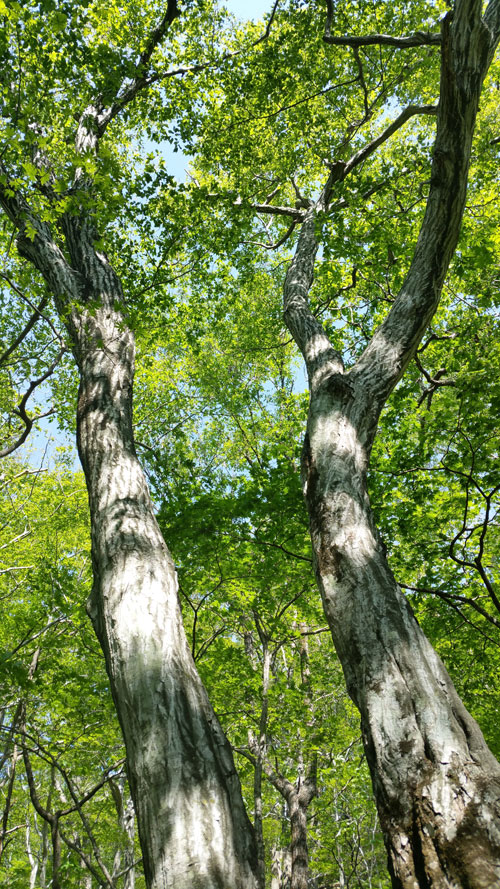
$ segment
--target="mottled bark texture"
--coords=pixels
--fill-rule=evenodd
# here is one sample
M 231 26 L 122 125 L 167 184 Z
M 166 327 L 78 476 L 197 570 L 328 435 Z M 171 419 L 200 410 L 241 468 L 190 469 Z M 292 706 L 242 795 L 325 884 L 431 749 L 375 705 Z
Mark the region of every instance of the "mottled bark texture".
M 2 201 L 19 228 L 18 249 L 41 271 L 52 290 L 62 321 L 66 326 L 80 374 L 77 427 L 78 448 L 87 483 L 91 518 L 93 586 L 88 608 L 105 657 L 111 688 L 126 745 L 128 773 L 138 824 L 148 889 L 253 889 L 255 860 L 253 831 L 246 814 L 230 748 L 213 711 L 195 667 L 184 632 L 178 598 L 175 567 L 157 525 L 145 479 L 135 453 L 132 428 L 132 393 L 134 370 L 134 338 L 117 306 L 123 302 L 120 284 L 106 257 L 94 249 L 92 225 L 73 216 L 61 221 L 68 261 L 46 224 L 40 222 L 19 198 Z M 29 218 L 37 233 L 33 240 L 25 236 L 25 221 Z
M 307 817 L 308 807 L 317 793 L 315 764 L 306 778 L 299 776 L 293 784 L 277 771 L 273 770 L 268 760 L 263 760 L 263 768 L 268 778 L 273 785 L 284 798 L 290 820 L 290 832 L 291 836 L 289 850 L 281 850 L 280 855 L 289 855 L 288 870 L 288 875 L 285 881 L 290 889 L 307 889 L 309 882 L 309 867 Z M 281 857 L 277 857 L 278 853 L 275 847 L 272 854 L 272 886 L 281 881 Z M 279 880 L 277 875 L 279 870 Z
M 264 755 L 261 759 L 261 767 L 265 772 L 269 780 L 285 800 L 290 820 L 290 826 L 291 838 L 289 850 L 290 856 L 290 868 L 289 883 L 290 889 L 307 889 L 309 880 L 309 858 L 308 854 L 307 813 L 309 805 L 317 793 L 316 776 L 316 761 L 314 760 L 306 777 L 300 775 L 294 783 L 285 778 L 277 769 L 273 769 L 268 759 Z
M 490 752 L 475 721 L 464 708 L 443 665 L 419 627 L 389 568 L 372 516 L 366 482 L 371 447 L 383 405 L 408 364 L 438 304 L 443 281 L 457 241 L 464 206 L 471 144 L 481 87 L 499 37 L 499 3 L 492 1 L 482 19 L 480 1 L 460 0 L 443 24 L 441 89 L 428 204 L 412 262 L 402 288 L 389 313 L 355 366 L 347 372 L 307 303 L 316 253 L 315 214 L 329 203 L 329 185 L 302 225 L 295 257 L 287 273 L 284 294 L 285 320 L 305 358 L 309 377 L 310 403 L 303 461 L 304 492 L 309 514 L 316 572 L 326 614 L 346 678 L 349 693 L 360 710 L 364 742 L 386 846 L 393 885 L 399 889 L 491 889 L 500 885 L 500 767 Z

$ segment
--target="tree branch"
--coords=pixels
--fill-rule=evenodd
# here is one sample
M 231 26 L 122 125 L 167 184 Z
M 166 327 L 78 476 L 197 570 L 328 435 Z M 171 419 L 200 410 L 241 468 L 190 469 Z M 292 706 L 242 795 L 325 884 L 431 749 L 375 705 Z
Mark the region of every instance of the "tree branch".
M 379 34 L 374 34 L 363 36 L 334 36 L 331 32 L 333 25 L 334 9 L 333 0 L 326 0 L 327 13 L 323 40 L 328 44 L 346 46 L 357 48 L 370 45 L 383 45 L 392 46 L 398 48 L 410 48 L 425 45 L 439 45 L 441 42 L 441 36 L 440 32 L 434 33 L 418 31 L 405 37 L 395 37 L 391 35 Z
M 436 108 L 432 106 L 412 106 L 407 107 L 383 132 L 353 155 L 346 163 L 340 162 L 330 165 L 330 174 L 318 202 L 309 210 L 304 218 L 309 217 L 309 223 L 304 222 L 300 233 L 294 258 L 289 268 L 284 288 L 284 315 L 286 323 L 305 359 L 311 391 L 318 386 L 327 375 L 333 373 L 343 373 L 344 369 L 341 357 L 333 348 L 321 324 L 311 312 L 308 302 L 308 295 L 313 279 L 314 262 L 318 246 L 316 238 L 316 217 L 317 213 L 328 209 L 333 185 L 344 180 L 353 170 L 373 153 L 412 117 L 418 114 L 436 114 Z
M 40 302 L 35 311 L 21 332 L 14 341 L 4 352 L 0 357 L 0 366 L 2 366 L 10 356 L 14 352 L 27 336 L 36 323 L 42 316 L 42 311 L 45 307 L 48 301 L 48 297 L 46 294 Z
M 500 38 L 500 0 L 491 0 L 488 4 L 487 8 L 483 17 L 483 21 L 491 36 L 491 45 L 494 50 Z
M 61 334 L 54 325 L 49 317 L 41 311 L 41 304 L 37 307 L 26 295 L 24 291 L 16 285 L 8 275 L 0 271 L 0 276 L 23 301 L 36 313 L 45 321 L 52 331 L 56 339 L 63 345 L 63 340 Z
M 280 0 L 275 1 L 264 33 L 248 46 L 236 51 L 225 53 L 216 61 L 181 67 L 163 72 L 156 72 L 148 76 L 146 72 L 154 51 L 162 42 L 168 29 L 169 24 L 180 14 L 176 5 L 176 0 L 169 0 L 167 12 L 159 26 L 152 33 L 136 68 L 136 74 L 131 83 L 124 87 L 110 107 L 104 112 L 101 98 L 96 102 L 95 115 L 95 128 L 99 137 L 103 135 L 110 122 L 143 90 L 157 83 L 170 78 L 192 74 L 216 67 L 252 49 L 268 38 L 277 10 Z
M 81 301 L 83 294 L 83 282 L 80 274 L 69 265 L 62 250 L 53 238 L 49 225 L 37 216 L 19 190 L 15 188 L 2 165 L 0 165 L 0 172 L 4 174 L 4 181 L 0 183 L 0 205 L 17 230 L 16 243 L 20 255 L 32 263 L 41 274 L 52 292 L 60 315 L 66 316 L 66 325 L 69 329 L 74 323 L 74 311 L 67 311 L 68 307 Z M 0 273 L 5 280 L 12 284 L 5 274 Z M 18 293 L 23 296 L 17 288 Z
M 282 237 L 277 241 L 273 243 L 266 243 L 255 241 L 250 241 L 246 242 L 267 250 L 273 250 L 277 249 L 283 245 L 289 238 L 292 234 L 297 224 L 297 220 L 293 220 Z
M 356 48 L 372 45 L 383 45 L 390 46 L 402 49 L 418 47 L 428 45 L 439 46 L 442 40 L 440 32 L 428 32 L 418 31 L 404 37 L 397 37 L 390 35 L 377 33 L 363 36 L 334 36 L 325 31 L 323 39 L 325 43 L 332 45 L 346 46 Z
M 443 39 L 440 90 L 436 134 L 431 170 L 431 180 L 426 209 L 413 259 L 402 287 L 386 318 L 373 335 L 370 342 L 350 374 L 351 379 L 366 404 L 366 423 L 362 435 L 367 437 L 367 443 L 373 437 L 383 404 L 408 365 L 437 307 L 446 273 L 457 243 L 465 202 L 471 146 L 482 83 L 492 58 L 491 48 L 485 45 L 485 29 L 480 16 L 481 4 L 473 0 L 464 0 L 456 5 L 453 20 L 448 13 L 442 24 Z
M 26 411 L 26 405 L 29 398 L 35 389 L 50 377 L 64 354 L 68 351 L 63 346 L 57 356 L 48 369 L 42 376 L 35 380 L 31 381 L 28 389 L 19 403 L 16 412 L 26 427 L 23 432 L 19 437 L 14 444 L 0 450 L 0 458 L 7 456 L 19 448 L 26 440 L 35 422 L 52 414 L 55 410 L 53 409 L 39 414 L 31 418 Z
M 425 587 L 420 587 L 399 583 L 399 585 L 402 589 L 406 589 L 415 592 L 427 594 L 439 597 L 444 601 L 450 603 L 455 600 L 470 606 L 478 613 L 498 629 L 500 629 L 500 620 L 494 616 L 489 614 L 486 610 L 473 599 L 459 594 L 451 593 L 438 589 L 432 589 Z
M 258 545 L 279 549 L 285 554 L 295 559 L 307 562 L 311 564 L 313 560 L 309 557 L 293 552 L 289 550 L 282 545 L 275 542 L 270 542 L 261 540 L 255 535 L 254 540 Z
M 373 153 L 411 118 L 417 115 L 437 115 L 438 110 L 437 106 L 429 105 L 420 106 L 414 105 L 410 105 L 402 111 L 398 117 L 377 137 L 371 141 L 357 152 L 346 162 L 342 179 L 343 179 L 357 166 L 369 157 Z

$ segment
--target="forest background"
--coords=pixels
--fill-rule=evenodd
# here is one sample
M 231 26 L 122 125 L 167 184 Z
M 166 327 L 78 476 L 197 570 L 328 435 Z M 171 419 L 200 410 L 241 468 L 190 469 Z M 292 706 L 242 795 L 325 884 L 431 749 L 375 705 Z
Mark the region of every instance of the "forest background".
M 15 184 L 37 199 L 42 220 L 51 225 L 74 198 L 66 183 L 79 164 L 92 181 L 96 231 L 123 283 L 123 311 L 137 340 L 133 425 L 136 447 L 151 490 L 158 521 L 176 565 L 185 628 L 195 663 L 233 750 L 247 808 L 256 829 L 262 882 L 285 889 L 291 881 L 291 793 L 307 785 L 308 884 L 316 888 L 390 886 L 356 709 L 347 694 L 317 589 L 299 472 L 308 398 L 302 362 L 282 318 L 282 285 L 309 202 L 315 199 L 334 163 L 344 163 L 381 134 L 407 107 L 419 107 L 364 158 L 320 220 L 322 240 L 311 297 L 313 311 L 348 364 L 358 359 L 403 283 L 425 209 L 439 78 L 439 60 L 433 44 L 409 49 L 331 46 L 323 40 L 329 4 L 277 3 L 260 22 L 244 21 L 218 5 L 188 4 L 171 23 L 171 37 L 154 64 L 177 71 L 115 117 L 97 156 L 76 157 L 71 146 L 72 114 L 90 84 L 111 89 L 129 73 L 155 19 L 155 4 L 0 2 L 3 17 L 3 162 L 16 171 Z M 0 880 L 14 888 L 55 886 L 129 888 L 146 886 L 125 767 L 125 753 L 103 657 L 86 612 L 92 577 L 86 483 L 70 448 L 22 450 L 46 413 L 59 442 L 74 435 L 78 378 L 66 331 L 39 272 L 15 251 L 13 222 L 5 212 L 2 223 L 0 390 L 2 421 L 0 584 L 1 609 Z M 381 418 L 369 469 L 369 494 L 391 566 L 426 634 L 445 662 L 460 696 L 498 758 L 500 605 L 498 597 L 499 284 L 498 165 L 498 60 L 491 65 L 478 116 L 465 217 L 438 311 Z M 448 10 L 445 3 L 375 4 L 342 4 L 337 24 L 341 33 L 434 31 Z M 172 175 L 173 157 L 181 151 L 187 178 Z

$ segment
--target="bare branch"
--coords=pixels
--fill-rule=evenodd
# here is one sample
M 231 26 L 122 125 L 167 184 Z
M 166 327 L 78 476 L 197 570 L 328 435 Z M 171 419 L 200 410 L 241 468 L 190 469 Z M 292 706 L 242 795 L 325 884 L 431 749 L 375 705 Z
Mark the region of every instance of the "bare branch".
M 345 164 L 343 178 L 344 178 L 357 166 L 369 157 L 373 153 L 411 118 L 417 115 L 437 115 L 437 106 L 429 105 L 422 106 L 410 105 L 402 111 L 400 115 L 377 137 L 370 142 L 353 155 Z
M 228 625 L 224 624 L 222 626 L 213 632 L 209 638 L 202 643 L 197 651 L 193 655 L 195 661 L 198 661 L 206 652 L 210 646 L 215 640 L 219 636 L 226 630 L 227 626 Z
M 441 379 L 447 371 L 445 367 L 439 369 L 433 378 L 423 366 L 418 356 L 418 351 L 414 356 L 414 360 L 417 366 L 429 385 L 425 388 L 417 403 L 419 407 L 427 398 L 427 409 L 429 410 L 431 406 L 433 396 L 439 387 L 456 387 L 456 381 L 452 379 Z
M 283 245 L 289 238 L 292 234 L 297 224 L 295 219 L 287 229 L 284 235 L 277 241 L 273 243 L 267 243 L 252 241 L 246 242 L 252 244 L 256 246 L 259 246 L 267 250 L 273 250 L 277 249 Z
M 24 638 L 20 641 L 16 647 L 4 655 L 5 661 L 11 658 L 22 648 L 30 644 L 54 626 L 63 623 L 69 623 L 69 619 L 65 617 L 58 617 L 48 623 L 40 630 L 32 635 L 30 635 L 32 631 L 31 628 Z M 22 567 L 34 567 L 32 566 L 19 566 Z
M 17 763 L 20 755 L 17 745 L 14 745 L 11 758 L 10 768 L 7 781 L 7 787 L 4 795 L 2 821 L 0 831 L 0 862 L 8 842 L 7 835 L 17 828 L 8 829 L 8 822 L 11 810 Z
M 353 47 L 353 51 L 359 74 L 359 81 L 363 91 L 364 111 L 364 119 L 367 120 L 370 114 L 370 111 L 368 97 L 368 92 L 362 63 L 358 47 Z
M 56 328 L 49 317 L 42 312 L 42 302 L 37 307 L 33 303 L 26 295 L 12 280 L 8 275 L 0 271 L 0 276 L 23 301 L 48 324 L 54 335 L 62 345 L 63 341 L 60 333 Z
M 402 583 L 398 583 L 401 588 L 412 591 L 436 596 L 447 602 L 456 601 L 469 605 L 478 613 L 497 628 L 500 629 L 500 620 L 490 614 L 475 600 L 466 596 L 454 593 L 450 593 L 440 589 L 431 589 L 426 587 L 412 586 Z
M 146 68 L 149 64 L 154 51 L 163 41 L 169 26 L 180 14 L 178 9 L 176 0 L 168 0 L 166 13 L 158 26 L 154 29 L 150 35 L 145 48 L 140 58 L 137 68 L 138 72 Z
M 23 329 L 13 342 L 0 357 L 0 366 L 2 366 L 28 335 L 31 330 L 39 319 L 42 317 L 41 313 L 48 301 L 48 297 L 46 294 L 40 302 L 36 309 Z
M 23 532 L 12 539 L 6 543 L 5 543 L 0 546 L 0 550 L 8 547 L 22 539 L 32 534 L 32 529 L 27 528 Z
M 50 763 L 62 776 L 67 786 L 73 801 L 74 805 L 66 809 L 55 812 L 50 812 L 41 805 L 37 792 L 29 755 L 26 743 L 28 736 L 25 730 L 23 717 L 23 724 L 20 729 L 20 733 L 24 735 L 23 746 L 23 755 L 30 793 L 33 805 L 40 816 L 50 824 L 54 846 L 54 859 L 59 855 L 58 842 L 61 838 L 70 847 L 87 863 L 78 845 L 71 842 L 61 831 L 59 825 L 59 819 L 77 811 L 91 843 L 93 853 L 98 864 L 107 886 L 111 889 L 115 886 L 111 876 L 102 859 L 101 854 L 88 820 L 83 811 L 83 807 L 109 780 L 111 772 L 116 771 L 118 766 L 123 766 L 123 760 L 110 766 L 104 771 L 102 779 L 80 799 L 68 774 L 55 757 L 53 756 L 37 741 L 37 756 Z M 93 874 L 98 873 L 91 868 Z M 102 877 L 98 876 L 101 883 Z
M 306 214 L 304 209 L 273 205 L 248 202 L 239 199 L 233 202 L 233 206 L 246 206 L 256 211 L 257 212 L 270 215 L 290 217 L 296 221 L 304 221 Z
M 92 863 L 90 857 L 85 854 L 79 843 L 72 840 L 59 828 L 59 833 L 61 838 L 68 848 L 75 852 L 83 863 L 85 867 L 95 878 L 98 886 L 102 886 L 102 875 Z M 114 883 L 110 888 L 114 889 Z M 110 886 L 109 882 L 107 885 Z
M 63 356 L 67 350 L 63 347 L 58 354 L 45 373 L 37 379 L 32 381 L 17 407 L 16 412 L 26 427 L 15 443 L 1 450 L 0 451 L 0 458 L 7 456 L 19 448 L 26 440 L 32 428 L 34 423 L 43 418 L 53 414 L 54 408 L 32 417 L 29 416 L 26 411 L 26 405 L 29 398 L 35 389 L 50 377 Z
M 260 540 L 256 535 L 254 540 L 258 545 L 265 546 L 278 549 L 287 555 L 295 559 L 307 562 L 312 564 L 312 558 L 304 556 L 300 554 L 291 551 L 286 548 L 281 544 L 275 542 L 271 542 Z
M 361 36 L 335 36 L 331 34 L 331 23 L 327 15 L 327 21 L 323 38 L 324 42 L 330 45 L 346 46 L 356 48 L 373 45 L 382 45 L 395 47 L 401 49 L 411 48 L 429 45 L 434 46 L 439 46 L 442 41 L 441 33 L 437 32 L 431 32 L 417 31 L 412 34 L 401 37 L 397 37 L 390 35 L 377 33 Z M 327 0 L 327 6 L 331 9 L 331 0 Z
M 314 99 L 322 97 L 333 91 L 358 83 L 360 79 L 359 75 L 344 81 L 339 82 L 323 88 L 293 101 L 293 102 L 279 106 L 276 110 L 263 114 L 237 118 L 230 123 L 226 128 L 228 131 L 234 127 L 245 123 L 263 120 L 268 120 L 279 115 L 284 111 L 289 110 Z
M 30 565 L 12 566 L 8 568 L 4 568 L 0 569 L 0 575 L 6 574 L 12 572 L 12 571 L 25 570 L 31 569 L 35 567 L 33 563 Z

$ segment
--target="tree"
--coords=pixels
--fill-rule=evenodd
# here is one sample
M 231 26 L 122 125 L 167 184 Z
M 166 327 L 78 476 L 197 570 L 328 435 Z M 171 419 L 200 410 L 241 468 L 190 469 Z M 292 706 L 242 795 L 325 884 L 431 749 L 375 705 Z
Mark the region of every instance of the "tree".
M 497 4 L 491 4 L 483 18 L 480 4 L 457 3 L 452 15 L 443 19 L 441 84 L 429 195 L 415 254 L 398 297 L 358 361 L 346 375 L 343 361 L 306 305 L 316 251 L 315 214 L 328 209 L 331 188 L 339 173 L 333 169 L 321 198 L 307 214 L 284 289 L 285 319 L 307 363 L 311 397 L 303 467 L 304 490 L 309 512 L 316 570 L 327 616 L 351 694 L 361 712 L 365 745 L 394 881 L 402 885 L 493 885 L 500 873 L 500 839 L 496 823 L 500 786 L 500 769 L 488 749 L 477 726 L 462 705 L 443 666 L 424 637 L 391 572 L 369 506 L 365 479 L 378 419 L 387 398 L 410 361 L 436 309 L 450 259 L 457 243 L 464 205 L 471 144 L 481 88 L 500 35 Z M 339 176 L 348 173 L 348 161 Z
M 3 85 L 4 110 L 0 202 L 7 220 L 8 239 L 14 238 L 20 258 L 31 265 L 45 283 L 79 372 L 77 423 L 78 448 L 88 487 L 92 533 L 93 586 L 88 609 L 105 657 L 112 693 L 126 744 L 129 781 L 137 815 L 148 887 L 251 887 L 254 882 L 254 839 L 242 800 L 231 751 L 198 676 L 184 633 L 178 599 L 175 567 L 159 531 L 144 476 L 136 456 L 132 426 L 132 395 L 134 371 L 134 334 L 125 320 L 123 287 L 100 242 L 97 227 L 105 223 L 109 180 L 119 149 L 105 148 L 107 132 L 120 127 L 119 116 L 131 109 L 137 94 L 198 69 L 196 64 L 167 67 L 183 40 L 177 29 L 179 10 L 173 0 L 156 21 L 155 4 L 129 4 L 119 11 L 113 3 L 58 5 L 49 0 L 40 4 L 2 4 L 7 26 L 2 37 L 2 65 L 8 76 Z M 28 432 L 32 422 L 25 410 L 31 386 L 20 403 L 17 414 Z M 45 297 L 18 340 L 28 334 L 47 302 Z M 193 15 L 193 46 L 204 19 Z M 123 41 L 131 22 L 136 29 L 132 38 Z M 173 33 L 170 51 L 162 48 Z
M 90 610 L 105 656 L 124 736 L 149 885 L 253 885 L 253 843 L 230 753 L 197 676 L 182 629 L 173 566 L 162 541 L 134 447 L 132 426 L 133 330 L 153 326 L 172 303 L 173 272 L 164 268 L 175 251 L 181 277 L 192 265 L 208 291 L 217 280 L 229 294 L 252 278 L 260 290 L 276 280 L 297 232 L 297 246 L 284 286 L 285 319 L 306 361 L 311 396 L 303 473 L 319 585 L 351 696 L 361 711 L 366 748 L 395 886 L 491 886 L 498 878 L 498 767 L 417 624 L 393 576 L 368 501 L 368 467 L 382 408 L 411 360 L 438 305 L 443 282 L 459 236 L 474 125 L 481 89 L 499 36 L 498 2 L 491 0 L 484 16 L 477 0 L 458 0 L 439 33 L 424 31 L 440 10 L 433 3 L 327 6 L 323 47 L 317 8 L 293 1 L 278 16 L 276 3 L 261 41 L 256 27 L 234 27 L 216 47 L 214 35 L 224 19 L 215 9 L 190 9 L 182 35 L 174 2 L 156 27 L 152 4 L 58 4 L 45 0 L 40 6 L 5 5 L 10 28 L 3 37 L 6 122 L 0 200 L 6 216 L 4 236 L 8 284 L 20 300 L 29 290 L 31 313 L 22 325 L 3 321 L 14 334 L 1 355 L 11 379 L 4 403 L 18 395 L 20 377 L 31 380 L 20 394 L 6 452 L 14 449 L 33 423 L 26 406 L 37 384 L 65 368 L 66 339 L 81 375 L 77 437 L 90 494 L 94 579 Z M 456 583 L 448 599 L 465 602 L 494 627 L 496 594 L 484 561 L 496 482 L 486 485 L 471 444 L 471 465 L 464 470 L 463 454 L 445 465 L 447 473 L 463 480 L 466 510 L 450 545 L 459 566 L 480 576 L 489 597 L 485 606 Z M 166 136 L 198 150 L 191 197 L 173 186 L 160 160 L 149 157 L 129 169 L 141 129 L 159 140 Z M 442 366 L 430 373 L 420 351 L 419 369 L 427 405 L 450 383 Z M 25 352 L 41 319 L 49 358 L 47 371 L 38 352 Z M 366 298 L 341 338 L 342 311 L 352 312 L 351 293 Z M 199 857 L 189 858 L 193 819 L 204 828 Z M 258 253 L 279 249 L 277 268 L 266 278 Z M 172 752 L 179 756 L 189 801 L 170 770 Z M 392 19 L 414 29 L 406 38 L 385 33 Z M 384 234 L 370 240 L 364 220 L 377 215 Z M 198 340 L 205 306 L 200 299 L 190 328 Z M 430 119 L 438 126 L 429 186 Z M 209 807 L 196 792 L 206 780 L 215 794 Z M 258 247 L 253 211 L 268 221 Z M 341 312 L 328 318 L 333 292 L 339 294 Z M 439 107 L 428 104 L 437 97 L 437 58 L 441 60 Z M 175 813 L 176 834 L 158 812 Z M 152 350 L 162 341 L 153 329 L 149 340 Z M 9 253 L 15 237 L 22 262 Z M 319 113 L 309 111 L 317 98 L 325 101 Z M 23 356 L 17 371 L 11 361 L 15 351 Z M 215 252 L 230 256 L 215 268 Z M 238 113 L 243 92 L 249 113 Z M 191 468 L 181 451 L 184 479 Z M 421 223 L 420 237 L 413 251 L 413 233 Z M 232 230 L 223 226 L 228 217 L 239 222 Z M 278 94 L 279 109 L 267 107 Z M 287 129 L 283 107 L 294 123 Z M 114 262 L 103 251 L 104 237 Z
M 298 397 L 294 413 L 290 396 L 276 417 L 268 416 L 264 437 L 257 421 L 255 391 L 252 429 L 242 405 L 236 417 L 233 443 L 235 465 L 219 490 L 204 491 L 201 467 L 187 491 L 185 484 L 162 505 L 159 517 L 176 554 L 187 627 L 191 626 L 196 661 L 241 762 L 250 761 L 253 771 L 239 766 L 246 798 L 253 798 L 262 885 L 272 866 L 280 886 L 304 886 L 308 878 L 321 884 L 343 878 L 346 886 L 369 886 L 370 868 L 378 877 L 385 865 L 378 834 L 374 851 L 362 818 L 370 819 L 365 771 L 360 766 L 359 729 L 353 708 L 343 691 L 339 666 L 332 655 L 315 597 L 311 595 L 313 581 L 294 459 L 298 461 L 297 436 L 290 436 L 293 415 L 301 412 L 302 397 Z M 217 382 L 224 373 L 224 356 L 219 356 Z M 270 455 L 280 438 L 277 465 Z M 314 854 L 308 877 L 307 848 Z M 230 400 L 232 394 L 224 387 L 224 398 Z M 362 815 L 352 811 L 359 804 Z M 223 434 L 229 432 L 227 417 Z M 288 864 L 280 869 L 280 858 Z
M 326 614 L 351 696 L 361 712 L 364 742 L 395 886 L 492 886 L 499 880 L 500 850 L 498 818 L 500 770 L 476 724 L 464 708 L 443 665 L 424 636 L 387 563 L 385 546 L 376 528 L 368 497 L 367 476 L 380 413 L 413 357 L 438 306 L 443 285 L 458 239 L 464 207 L 473 133 L 482 88 L 500 36 L 500 7 L 491 1 L 483 15 L 481 3 L 458 1 L 442 19 L 440 32 L 417 31 L 405 37 L 377 34 L 338 36 L 334 32 L 344 21 L 351 31 L 349 14 L 328 1 L 324 37 L 326 45 L 351 49 L 354 57 L 351 79 L 337 85 L 328 80 L 321 93 L 356 81 L 362 96 L 362 118 L 351 123 L 343 142 L 331 148 L 331 137 L 321 149 L 330 171 L 318 197 L 317 179 L 304 185 L 304 174 L 292 183 L 298 197 L 295 207 L 278 203 L 275 194 L 287 192 L 281 172 L 268 185 L 269 194 L 258 206 L 248 183 L 238 203 L 300 223 L 300 232 L 284 285 L 284 318 L 307 366 L 310 398 L 302 471 L 317 576 Z M 308 305 L 316 258 L 325 221 L 348 206 L 349 192 L 341 190 L 348 177 L 415 115 L 436 114 L 436 130 L 425 210 L 418 238 L 396 297 L 389 293 L 390 310 L 377 323 L 364 348 L 346 371 L 342 345 L 334 331 L 329 333 Z M 379 123 L 378 133 L 346 155 L 352 136 L 371 120 L 387 84 L 383 73 L 379 95 L 366 74 L 373 57 L 362 63 L 360 48 L 392 46 L 401 52 L 415 46 L 440 47 L 439 106 L 410 102 L 390 125 Z M 383 184 L 370 183 L 363 196 L 367 201 Z M 431 394 L 439 385 L 440 376 L 427 378 Z M 268 239 L 268 247 L 280 246 L 284 238 Z M 484 493 L 487 523 L 491 502 Z M 199 170 L 210 169 L 205 154 Z M 406 93 L 415 92 L 414 84 L 406 83 Z M 394 49 L 385 64 L 390 71 Z M 357 267 L 350 286 L 356 286 Z M 313 126 L 311 141 L 318 140 Z

